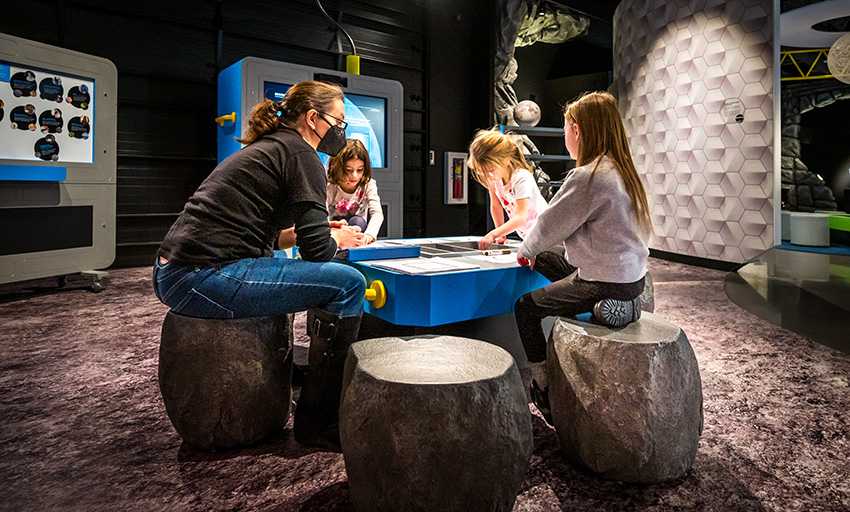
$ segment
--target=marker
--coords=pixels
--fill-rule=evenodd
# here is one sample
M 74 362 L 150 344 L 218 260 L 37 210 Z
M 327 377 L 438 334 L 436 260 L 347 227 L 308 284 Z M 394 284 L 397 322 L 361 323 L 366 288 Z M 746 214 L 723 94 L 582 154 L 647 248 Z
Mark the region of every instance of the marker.
M 509 249 L 497 249 L 495 250 L 482 250 L 482 254 L 488 256 L 495 255 L 499 255 L 510 254 L 512 251 Z

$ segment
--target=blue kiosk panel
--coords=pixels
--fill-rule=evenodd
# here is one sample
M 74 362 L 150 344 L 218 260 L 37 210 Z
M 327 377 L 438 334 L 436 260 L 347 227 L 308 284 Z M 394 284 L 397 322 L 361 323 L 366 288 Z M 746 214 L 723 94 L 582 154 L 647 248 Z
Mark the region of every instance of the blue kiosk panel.
M 549 281 L 539 274 L 510 260 L 515 257 L 515 248 L 489 260 L 476 250 L 440 255 L 444 258 L 458 259 L 466 263 L 477 263 L 478 268 L 441 273 L 421 274 L 411 274 L 381 267 L 381 260 L 361 261 L 351 261 L 352 265 L 363 273 L 369 284 L 380 279 L 388 293 L 384 307 L 376 308 L 370 301 L 364 301 L 364 312 L 396 325 L 422 327 L 432 327 L 512 313 L 516 301 L 524 294 L 547 285 Z M 438 239 L 447 245 L 453 242 L 467 243 L 478 239 L 475 237 Z M 402 242 L 416 247 L 417 240 L 387 241 L 387 243 Z M 433 257 L 433 253 L 419 258 Z

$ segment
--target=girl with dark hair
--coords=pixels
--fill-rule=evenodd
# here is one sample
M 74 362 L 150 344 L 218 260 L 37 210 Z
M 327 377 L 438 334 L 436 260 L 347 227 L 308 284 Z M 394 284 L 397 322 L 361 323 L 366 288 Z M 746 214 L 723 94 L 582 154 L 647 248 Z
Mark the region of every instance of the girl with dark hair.
M 367 150 L 360 140 L 350 139 L 340 153 L 330 160 L 328 171 L 327 206 L 331 220 L 345 220 L 348 225 L 358 228 L 363 233 L 367 244 L 375 241 L 384 219 L 376 182 L 372 178 L 370 158 Z
M 154 287 L 158 298 L 176 313 L 196 317 L 225 319 L 279 315 L 312 309 L 315 326 L 311 326 L 310 364 L 295 413 L 295 437 L 302 444 L 339 449 L 338 412 L 343 366 L 348 346 L 358 337 L 366 279 L 354 267 L 331 261 L 337 250 L 363 244 L 363 235 L 349 228 L 329 225 L 325 203 L 326 174 L 316 150 L 335 156 L 345 145 L 343 94 L 339 87 L 322 82 L 308 81 L 293 85 L 282 102 L 265 101 L 254 107 L 243 142 L 246 146 L 220 163 L 194 192 L 160 246 L 154 268 Z M 301 259 L 274 258 L 274 245 L 292 246 L 297 238 Z

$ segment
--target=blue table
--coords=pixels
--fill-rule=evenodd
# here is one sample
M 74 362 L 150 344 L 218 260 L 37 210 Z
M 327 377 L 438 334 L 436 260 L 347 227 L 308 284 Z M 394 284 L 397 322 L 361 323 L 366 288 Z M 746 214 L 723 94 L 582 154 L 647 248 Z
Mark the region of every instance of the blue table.
M 509 241 L 494 254 L 485 255 L 475 247 L 479 236 L 385 240 L 361 249 L 352 249 L 349 253 L 350 263 L 365 274 L 369 287 L 378 288 L 378 281 L 385 290 L 386 302 L 366 300 L 361 338 L 429 334 L 450 334 L 489 341 L 507 349 L 523 367 L 525 359 L 513 317 L 514 304 L 522 295 L 550 283 L 543 276 L 515 262 L 519 242 Z M 362 259 L 366 257 L 380 258 L 382 251 L 393 251 L 391 259 Z M 401 259 L 398 254 L 415 254 L 417 248 L 420 255 Z M 443 267 L 443 271 L 427 271 L 432 268 Z
M 395 325 L 430 327 L 511 313 L 516 300 L 524 294 L 548 284 L 548 280 L 539 274 L 516 263 L 517 242 L 509 242 L 494 254 L 486 255 L 474 247 L 479 237 L 448 237 L 427 239 L 387 240 L 363 249 L 379 252 L 383 249 L 397 253 L 400 248 L 420 248 L 419 257 L 365 260 L 350 263 L 365 275 L 368 283 L 381 280 L 386 291 L 386 303 L 380 308 L 372 301 L 365 301 L 365 312 Z M 454 266 L 471 268 L 428 272 L 429 266 L 450 269 Z M 350 254 L 355 259 L 359 259 L 358 250 L 353 250 Z

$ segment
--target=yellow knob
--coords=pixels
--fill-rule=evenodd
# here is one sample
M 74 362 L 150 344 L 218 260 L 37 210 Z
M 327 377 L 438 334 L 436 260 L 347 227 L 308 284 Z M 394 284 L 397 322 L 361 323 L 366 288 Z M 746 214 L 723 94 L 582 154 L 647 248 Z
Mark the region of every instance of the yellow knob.
M 385 287 L 381 280 L 373 280 L 365 291 L 365 300 L 372 302 L 372 306 L 376 309 L 381 309 L 386 304 L 387 296 Z
M 346 55 L 346 69 L 347 73 L 355 75 L 360 75 L 360 55 Z
M 215 118 L 215 122 L 222 128 L 226 122 L 234 123 L 236 120 L 236 112 L 230 112 L 232 113 L 222 115 Z

